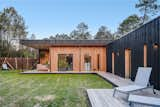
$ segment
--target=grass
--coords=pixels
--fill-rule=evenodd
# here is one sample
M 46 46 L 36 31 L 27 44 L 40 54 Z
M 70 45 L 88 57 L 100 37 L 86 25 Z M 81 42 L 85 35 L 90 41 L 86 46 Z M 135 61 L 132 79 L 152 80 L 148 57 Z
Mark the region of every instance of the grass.
M 89 103 L 87 99 L 87 95 L 85 90 L 91 88 L 112 88 L 112 85 L 107 82 L 98 76 L 94 74 L 42 74 L 20 74 L 16 72 L 0 72 L 0 107 L 87 107 Z

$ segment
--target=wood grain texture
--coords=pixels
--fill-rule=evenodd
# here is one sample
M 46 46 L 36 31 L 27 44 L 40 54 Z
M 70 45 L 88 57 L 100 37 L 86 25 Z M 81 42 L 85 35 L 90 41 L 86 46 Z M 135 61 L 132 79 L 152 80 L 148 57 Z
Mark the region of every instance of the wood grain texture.
M 104 47 L 52 47 L 48 50 L 50 50 L 51 64 L 51 71 L 58 71 L 58 54 L 73 54 L 73 71 L 85 71 L 84 61 L 84 57 L 87 53 L 90 57 L 91 55 L 91 71 L 101 71 L 106 71 L 107 67 L 106 69 L 106 48 Z M 99 70 L 98 69 L 98 63 L 97 59 L 98 59 L 99 59 L 100 67 L 99 65 Z M 100 55 L 99 58 L 97 58 L 98 53 Z

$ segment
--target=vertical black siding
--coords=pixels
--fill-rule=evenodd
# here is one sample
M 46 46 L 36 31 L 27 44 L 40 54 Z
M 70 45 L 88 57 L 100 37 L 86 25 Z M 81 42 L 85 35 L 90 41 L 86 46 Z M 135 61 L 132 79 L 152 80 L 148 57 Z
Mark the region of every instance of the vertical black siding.
M 131 79 L 134 80 L 137 72 L 137 68 L 143 66 L 144 62 L 144 54 L 143 50 L 145 43 L 147 46 L 147 65 L 148 67 L 152 67 L 152 72 L 150 80 L 151 84 L 153 84 L 154 85 L 156 89 L 160 89 L 160 47 L 158 47 L 158 49 L 157 50 L 153 48 L 153 46 L 155 43 L 159 45 L 158 46 L 160 46 L 160 17 L 157 18 L 144 25 L 132 32 L 123 37 L 122 38 L 111 43 L 107 46 L 107 70 L 108 72 L 112 72 L 112 52 L 116 53 L 115 54 L 115 74 L 121 76 L 121 77 L 125 77 L 125 49 L 131 49 L 131 71 Z

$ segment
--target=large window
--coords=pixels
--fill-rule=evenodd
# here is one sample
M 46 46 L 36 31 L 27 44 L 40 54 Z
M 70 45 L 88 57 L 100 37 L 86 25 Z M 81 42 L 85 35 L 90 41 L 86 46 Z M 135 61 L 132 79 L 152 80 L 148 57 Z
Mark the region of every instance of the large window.
M 72 71 L 73 69 L 73 54 L 58 54 L 58 71 Z

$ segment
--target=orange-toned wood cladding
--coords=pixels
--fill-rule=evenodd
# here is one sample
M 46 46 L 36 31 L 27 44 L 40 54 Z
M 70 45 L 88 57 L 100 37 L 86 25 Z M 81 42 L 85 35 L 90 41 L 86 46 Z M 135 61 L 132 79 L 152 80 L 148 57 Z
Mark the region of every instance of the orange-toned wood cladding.
M 144 45 L 144 67 L 147 67 L 147 45 Z
M 85 71 L 84 58 L 84 57 L 86 54 L 90 56 L 91 56 L 91 71 L 100 71 L 106 71 L 106 47 L 50 47 L 50 51 L 51 61 L 51 71 L 58 71 L 58 54 L 73 54 L 73 71 Z M 99 63 L 99 67 L 98 65 L 98 61 Z M 99 68 L 99 70 L 98 70 L 98 66 Z M 97 60 L 99 59 L 99 61 Z M 99 55 L 99 58 L 98 57 Z
M 42 52 L 44 54 L 43 58 L 41 55 L 40 58 L 40 64 L 44 64 L 48 63 L 49 65 L 50 61 L 50 59 L 49 61 L 50 57 L 49 50 L 41 50 L 40 53 Z

